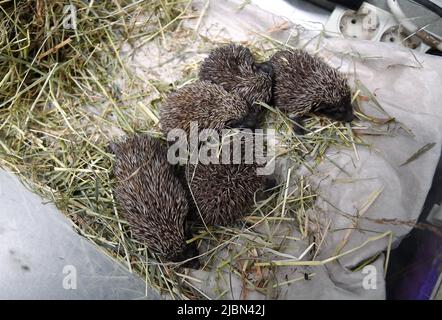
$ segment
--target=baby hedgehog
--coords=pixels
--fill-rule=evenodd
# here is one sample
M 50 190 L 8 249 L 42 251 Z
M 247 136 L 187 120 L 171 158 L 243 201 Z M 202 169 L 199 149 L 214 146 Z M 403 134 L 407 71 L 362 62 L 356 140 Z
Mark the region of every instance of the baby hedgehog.
M 351 103 L 351 91 L 346 79 L 341 73 L 324 62 L 321 58 L 312 56 L 305 51 L 301 50 L 295 50 L 291 51 L 280 51 L 273 55 L 270 61 L 274 71 L 273 98 L 273 102 L 276 107 L 288 112 L 291 117 L 300 120 L 306 114 L 310 112 L 317 113 L 327 116 L 335 120 L 349 122 L 353 121 L 353 109 Z
M 227 225 L 232 223 L 250 211 L 254 203 L 254 198 L 255 192 L 264 189 L 264 183 L 262 178 L 256 174 L 256 166 L 243 164 L 212 164 L 204 165 L 200 163 L 196 165 L 188 165 L 186 168 L 186 176 L 190 191 L 196 207 L 196 212 L 191 213 L 193 216 L 203 220 L 206 225 Z
M 160 110 L 160 119 L 161 129 L 166 136 L 170 130 L 178 128 L 190 133 L 190 123 L 193 121 L 197 122 L 199 130 L 204 129 L 221 129 L 227 127 L 234 128 L 241 127 L 248 128 L 255 127 L 256 118 L 248 112 L 248 108 L 245 100 L 234 94 L 229 93 L 220 86 L 206 81 L 201 81 L 192 84 L 186 85 L 170 95 Z
M 167 149 L 157 140 L 145 135 L 135 135 L 117 143 L 111 143 L 110 148 L 115 155 L 114 173 L 117 180 L 114 192 L 117 202 L 121 206 L 123 216 L 129 223 L 133 236 L 138 240 L 145 243 L 149 248 L 158 253 L 167 261 L 178 262 L 192 258 L 198 254 L 196 247 L 186 245 L 184 230 L 186 217 L 188 213 L 188 204 L 185 191 L 175 174 L 174 169 L 167 161 Z M 198 263 L 195 259 L 188 262 L 185 266 L 192 267 L 197 267 Z
M 264 176 L 257 175 L 258 164 L 254 162 L 250 163 L 245 162 L 245 151 L 244 144 L 249 142 L 243 142 L 241 149 L 241 162 L 236 164 L 231 161 L 234 157 L 234 148 L 230 147 L 230 163 L 223 164 L 221 153 L 219 164 L 204 164 L 200 162 L 197 164 L 188 164 L 185 169 L 185 174 L 190 194 L 194 202 L 193 212 L 191 212 L 192 218 L 201 219 L 207 225 L 227 225 L 249 213 L 254 203 L 255 195 L 258 200 L 262 199 L 265 195 L 264 191 L 274 185 L 274 181 Z
M 270 103 L 272 92 L 272 66 L 268 63 L 256 63 L 249 49 L 239 45 L 231 44 L 214 49 L 201 65 L 199 73 L 199 78 L 220 85 L 229 92 L 233 92 L 245 99 L 254 112 L 258 112 L 261 109 L 255 103 L 259 101 L 266 103 Z

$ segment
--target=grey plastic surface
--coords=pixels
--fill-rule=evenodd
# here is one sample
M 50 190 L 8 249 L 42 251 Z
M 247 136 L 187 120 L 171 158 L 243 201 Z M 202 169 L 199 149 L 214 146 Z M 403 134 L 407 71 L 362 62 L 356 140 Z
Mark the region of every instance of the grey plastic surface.
M 145 288 L 144 281 L 133 274 L 129 273 L 125 268 L 109 258 L 94 245 L 74 231 L 70 222 L 51 204 L 43 204 L 42 199 L 25 188 L 15 176 L 8 172 L 0 170 L 0 299 L 136 299 L 140 298 L 155 299 L 160 298 L 153 290 Z

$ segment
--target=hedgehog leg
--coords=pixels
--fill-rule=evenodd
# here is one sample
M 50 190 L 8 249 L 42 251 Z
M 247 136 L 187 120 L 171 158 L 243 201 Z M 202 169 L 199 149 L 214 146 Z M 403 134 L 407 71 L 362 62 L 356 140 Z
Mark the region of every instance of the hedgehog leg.
M 266 191 L 267 190 L 272 189 L 276 187 L 277 186 L 277 182 L 276 179 L 270 176 L 269 177 L 265 177 L 264 186 Z
M 189 221 L 188 216 L 187 218 L 184 225 L 184 232 L 185 238 L 192 238 L 192 230 L 193 224 L 194 224 L 192 220 Z
M 266 177 L 264 178 L 263 179 L 263 189 L 258 190 L 256 196 L 256 200 L 259 201 L 267 199 L 270 195 L 271 196 L 273 190 L 271 190 L 277 186 L 277 184 L 276 180 L 272 177 Z
M 261 124 L 262 124 L 265 118 L 266 114 L 266 110 L 263 108 L 261 108 L 256 111 L 256 115 L 257 123 L 258 127 L 256 128 L 261 128 Z M 256 104 L 253 105 L 256 106 Z
M 182 251 L 171 259 L 169 259 L 173 262 L 179 262 L 177 263 L 183 262 L 180 266 L 185 268 L 198 269 L 200 268 L 200 262 L 198 258 L 199 252 L 197 246 L 197 244 L 194 240 L 191 244 L 186 244 Z M 189 239 L 193 238 L 192 229 L 192 224 L 186 219 L 183 226 L 185 239 Z

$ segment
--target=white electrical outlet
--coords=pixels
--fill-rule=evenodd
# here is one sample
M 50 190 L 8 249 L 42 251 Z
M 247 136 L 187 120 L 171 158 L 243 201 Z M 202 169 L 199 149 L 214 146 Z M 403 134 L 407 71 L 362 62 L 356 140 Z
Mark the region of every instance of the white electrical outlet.
M 415 35 L 409 36 L 407 32 L 400 26 L 394 26 L 387 29 L 382 35 L 380 39 L 381 42 L 399 43 L 407 47 L 412 49 L 416 49 L 423 45 L 427 51 L 428 47 L 422 43 L 421 39 Z
M 358 39 L 385 42 L 397 43 L 402 45 L 425 53 L 430 47 L 426 45 L 416 36 L 409 36 L 403 28 L 397 22 L 392 14 L 375 6 L 365 2 L 361 6 L 358 11 L 348 10 L 342 7 L 337 6 L 326 23 L 325 28 L 328 36 L 343 36 L 347 38 L 354 38 Z
M 378 16 L 374 11 L 367 8 L 362 8 L 357 12 L 355 12 L 350 10 L 346 10 L 340 18 L 339 23 L 339 29 L 341 33 L 347 37 L 356 38 L 367 40 L 371 40 L 375 37 L 378 32 L 379 26 L 380 24 Z

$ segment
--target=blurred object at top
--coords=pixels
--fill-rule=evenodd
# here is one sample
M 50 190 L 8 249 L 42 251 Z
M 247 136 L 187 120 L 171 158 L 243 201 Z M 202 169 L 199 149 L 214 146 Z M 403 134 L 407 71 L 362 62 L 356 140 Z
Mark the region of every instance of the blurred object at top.
M 361 6 L 356 10 L 347 9 L 340 6 L 336 6 L 326 24 L 325 28 L 329 35 L 334 36 L 338 36 L 342 35 L 348 38 L 396 43 L 409 48 L 417 50 L 421 52 L 427 52 L 431 47 L 440 50 L 442 49 L 441 35 L 442 33 L 442 20 L 440 16 L 441 7 L 434 3 L 429 1 L 418 1 L 429 5 L 424 5 L 408 0 L 399 1 L 395 0 L 381 1 L 373 1 L 363 2 Z
M 440 55 L 442 48 L 442 0 L 370 0 L 366 1 L 354 0 L 294 0 L 278 1 L 252 0 L 255 4 L 268 11 L 278 15 L 284 16 L 293 22 L 309 29 L 318 29 L 318 23 L 322 30 L 323 24 L 327 36 L 353 38 L 358 39 L 393 43 L 401 45 L 420 52 L 429 52 Z

